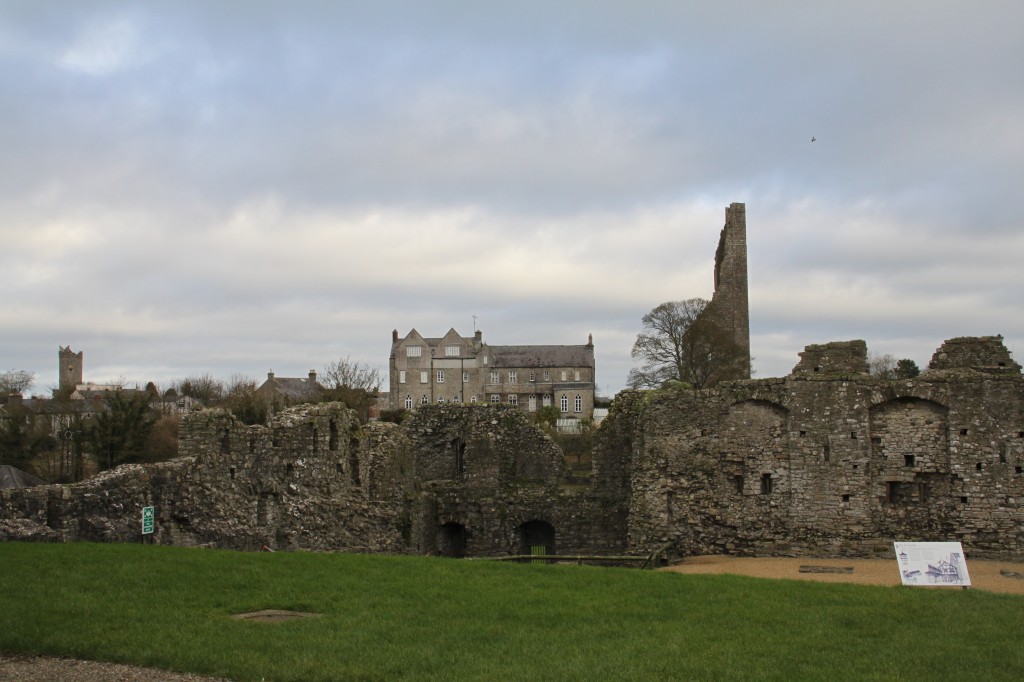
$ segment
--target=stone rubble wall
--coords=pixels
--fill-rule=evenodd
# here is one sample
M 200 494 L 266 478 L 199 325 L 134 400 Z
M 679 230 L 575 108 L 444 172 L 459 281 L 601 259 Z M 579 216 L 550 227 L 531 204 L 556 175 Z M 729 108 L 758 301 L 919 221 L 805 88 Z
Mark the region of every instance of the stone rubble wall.
M 860 373 L 847 376 L 800 371 L 808 357 L 825 347 L 810 347 L 794 374 L 787 378 L 728 383 L 705 391 L 674 389 L 657 392 L 641 405 L 632 466 L 629 542 L 631 551 L 643 551 L 671 541 L 680 554 L 733 553 L 753 555 L 786 554 L 863 556 L 890 551 L 893 540 L 941 541 L 958 540 L 975 556 L 1024 558 L 1024 380 L 1017 368 L 1003 366 L 1000 372 L 968 366 L 929 371 L 912 380 L 882 381 Z M 971 361 L 991 355 L 983 338 L 981 351 L 960 354 Z M 860 363 L 852 353 L 838 364 L 849 368 Z
M 359 424 L 353 412 L 337 404 L 299 406 L 276 415 L 268 426 L 245 426 L 225 411 L 209 410 L 186 416 L 180 428 L 180 459 L 158 464 L 122 466 L 78 484 L 0 491 L 0 539 L 141 542 L 141 509 L 152 504 L 156 510 L 156 531 L 147 542 L 253 550 L 267 548 L 485 556 L 515 554 L 542 544 L 557 554 L 646 554 L 667 544 L 674 555 L 706 554 L 867 556 L 890 552 L 892 541 L 961 541 L 973 556 L 1024 558 L 1024 377 L 998 337 L 948 340 L 937 352 L 930 369 L 913 380 L 877 380 L 866 373 L 866 344 L 858 341 L 809 346 L 789 377 L 726 382 L 708 390 L 623 391 L 595 436 L 590 482 L 583 484 L 568 476 L 561 449 L 519 409 L 487 405 L 422 405 L 406 424 Z
M 182 457 L 165 463 L 121 466 L 78 484 L 1 491 L 0 500 L 0 539 L 33 539 L 57 541 L 141 542 L 141 508 L 154 505 L 157 524 L 149 542 L 190 546 L 206 546 L 246 550 L 271 549 L 308 549 L 400 552 L 407 546 L 401 536 L 403 489 L 412 485 L 412 470 L 402 434 L 385 424 L 361 428 L 353 413 L 339 405 L 314 405 L 295 408 L 277 415 L 269 426 L 245 426 L 226 411 L 212 410 L 191 414 L 182 421 L 179 447 Z

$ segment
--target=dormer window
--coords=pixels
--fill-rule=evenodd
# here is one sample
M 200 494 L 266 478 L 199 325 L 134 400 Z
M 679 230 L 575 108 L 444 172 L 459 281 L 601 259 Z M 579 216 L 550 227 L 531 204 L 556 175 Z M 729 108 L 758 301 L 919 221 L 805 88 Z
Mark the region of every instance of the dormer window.
M 445 357 L 460 357 L 461 353 L 461 348 L 457 345 L 449 345 L 445 347 Z
M 407 357 L 417 357 L 417 358 L 422 356 L 422 346 L 408 346 L 406 349 L 407 353 Z

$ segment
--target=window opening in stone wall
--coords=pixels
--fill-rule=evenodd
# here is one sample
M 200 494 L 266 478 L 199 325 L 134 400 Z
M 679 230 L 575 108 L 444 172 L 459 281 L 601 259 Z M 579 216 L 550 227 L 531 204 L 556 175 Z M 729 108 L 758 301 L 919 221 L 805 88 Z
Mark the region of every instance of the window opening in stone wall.
M 437 399 L 437 404 L 443 404 L 445 403 L 445 399 L 444 396 L 438 396 Z
M 280 433 L 279 429 L 275 428 L 272 432 L 272 436 L 271 443 L 274 448 L 280 447 Z
M 449 345 L 445 347 L 445 353 L 446 357 L 460 357 L 461 350 L 460 346 L 456 345 Z
M 360 443 L 358 439 L 351 439 L 349 445 L 349 467 L 352 485 L 357 486 L 361 485 L 359 454 Z
M 761 484 L 761 495 L 770 495 L 773 490 L 773 484 L 772 475 L 769 473 L 765 473 L 761 475 L 760 486 Z
M 293 463 L 290 462 L 286 464 L 286 475 L 290 475 L 294 472 L 294 467 Z
M 496 384 L 500 383 L 500 376 L 498 371 L 490 371 L 489 376 L 489 383 Z
M 852 440 L 856 440 L 857 439 L 857 435 L 855 431 L 852 431 L 850 435 L 850 437 Z
M 872 437 L 871 440 L 872 444 L 877 446 L 881 446 L 882 442 L 882 438 L 877 436 L 876 437 Z
M 429 380 L 427 371 L 421 371 L 420 374 L 420 384 L 424 384 L 428 383 Z
M 903 481 L 887 481 L 887 501 L 891 504 L 907 504 L 913 502 L 913 488 L 911 484 Z
M 256 440 L 254 435 L 250 435 L 248 439 L 248 449 L 250 453 L 255 453 L 255 442 Z
M 548 370 L 544 370 L 543 373 L 543 381 L 545 382 L 549 382 L 550 380 L 550 373 Z
M 744 491 L 744 476 L 740 475 L 734 475 L 733 480 L 735 491 L 738 494 L 742 495 Z
M 844 494 L 841 499 L 843 503 L 849 503 L 850 499 L 850 495 L 848 494 Z
M 344 469 L 342 461 L 338 460 L 340 461 L 336 461 L 336 472 L 339 476 L 343 476 L 344 474 Z
M 428 404 L 429 400 L 427 395 L 423 394 L 421 397 L 420 402 L 422 404 Z
M 517 372 L 516 370 L 510 370 L 508 373 L 508 379 L 509 383 L 513 384 L 518 383 Z
M 561 381 L 566 381 L 567 379 L 567 372 L 566 370 L 562 370 L 560 374 L 561 378 Z
M 490 398 L 490 402 L 493 404 L 500 404 L 501 400 L 501 398 L 499 394 L 491 394 Z
M 534 383 L 536 380 L 536 372 L 533 370 L 531 370 L 529 376 L 529 382 Z
M 510 406 L 518 406 L 518 395 L 514 394 L 510 394 L 508 397 L 508 402 Z
M 229 469 L 229 474 L 231 479 L 235 479 L 236 475 L 236 467 L 232 465 Z
M 410 411 L 413 407 L 413 400 L 410 395 L 409 397 L 408 394 L 405 399 L 405 408 Z
M 928 500 L 929 496 L 929 485 L 925 482 L 918 482 L 918 498 L 920 502 L 924 502 Z
M 912 454 L 904 455 L 904 465 L 908 467 L 914 467 L 916 464 L 916 456 Z
M 436 377 L 437 384 L 438 383 L 444 383 L 445 379 L 445 375 L 444 370 L 437 370 Z
M 477 403 L 477 397 L 476 395 L 472 395 L 470 401 L 473 404 Z
M 830 462 L 830 446 L 827 444 L 823 444 L 823 458 L 825 462 Z
M 561 412 L 568 412 L 568 398 L 566 395 L 562 395 L 560 399 L 560 406 Z
M 1006 443 L 1002 443 L 1000 447 L 999 456 L 999 460 L 1001 464 L 1005 464 L 1007 461 L 1006 453 L 1007 447 Z
M 220 447 L 221 453 L 225 454 L 230 453 L 230 433 L 229 429 L 225 428 L 222 432 L 222 438 L 221 436 Z
M 805 431 L 807 430 L 800 430 L 799 432 L 799 436 L 801 437 L 805 437 L 807 432 Z
M 450 445 L 452 450 L 454 469 L 453 473 L 456 480 L 463 480 L 465 475 L 466 465 L 465 458 L 466 444 L 463 438 L 456 438 L 451 441 Z
M 982 464 L 981 462 L 977 462 L 976 465 L 976 469 L 977 471 L 981 471 L 983 468 Z
M 422 353 L 422 347 L 418 346 L 408 346 L 406 349 L 407 353 L 407 357 L 421 357 Z
M 339 448 L 338 439 L 338 429 L 336 420 L 329 420 L 329 451 L 335 451 Z
M 1015 473 L 1019 475 L 1023 473 L 1024 473 L 1024 467 L 1020 466 L 1015 466 Z
M 402 384 L 406 383 L 406 378 L 407 374 L 406 370 L 401 370 L 399 373 L 399 383 Z
M 965 496 L 961 497 L 960 496 L 960 500 L 961 504 L 967 504 L 968 502 L 968 498 Z
M 577 413 L 582 413 L 582 398 L 580 394 L 576 394 L 574 400 L 574 411 Z
M 469 372 L 467 371 L 463 371 L 462 375 L 462 379 L 463 383 L 468 383 L 470 379 L 469 376 Z
M 542 404 L 545 408 L 551 406 L 552 402 L 552 397 L 549 393 L 542 396 Z
M 1024 431 L 1019 431 L 1017 435 L 1018 438 L 1024 438 Z
M 456 395 L 454 395 L 452 399 L 452 403 L 459 403 L 461 402 L 460 397 L 457 393 Z
M 959 435 L 964 436 L 968 435 L 968 429 L 960 429 L 959 431 Z
M 820 366 L 816 366 L 814 367 L 813 368 L 813 372 L 820 372 Z

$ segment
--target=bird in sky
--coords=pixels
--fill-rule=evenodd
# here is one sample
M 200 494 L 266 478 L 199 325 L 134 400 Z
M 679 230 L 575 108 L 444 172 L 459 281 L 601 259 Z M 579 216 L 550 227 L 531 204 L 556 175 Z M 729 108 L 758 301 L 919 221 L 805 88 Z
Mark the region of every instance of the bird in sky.
M 816 141 L 816 137 L 812 136 L 811 141 L 812 143 Z

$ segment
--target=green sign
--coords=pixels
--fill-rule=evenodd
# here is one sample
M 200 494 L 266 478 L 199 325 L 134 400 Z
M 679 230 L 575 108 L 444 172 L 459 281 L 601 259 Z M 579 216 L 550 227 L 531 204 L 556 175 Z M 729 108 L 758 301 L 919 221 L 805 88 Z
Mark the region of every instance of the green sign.
M 142 509 L 142 534 L 152 534 L 154 530 L 155 515 L 153 506 L 147 506 Z

